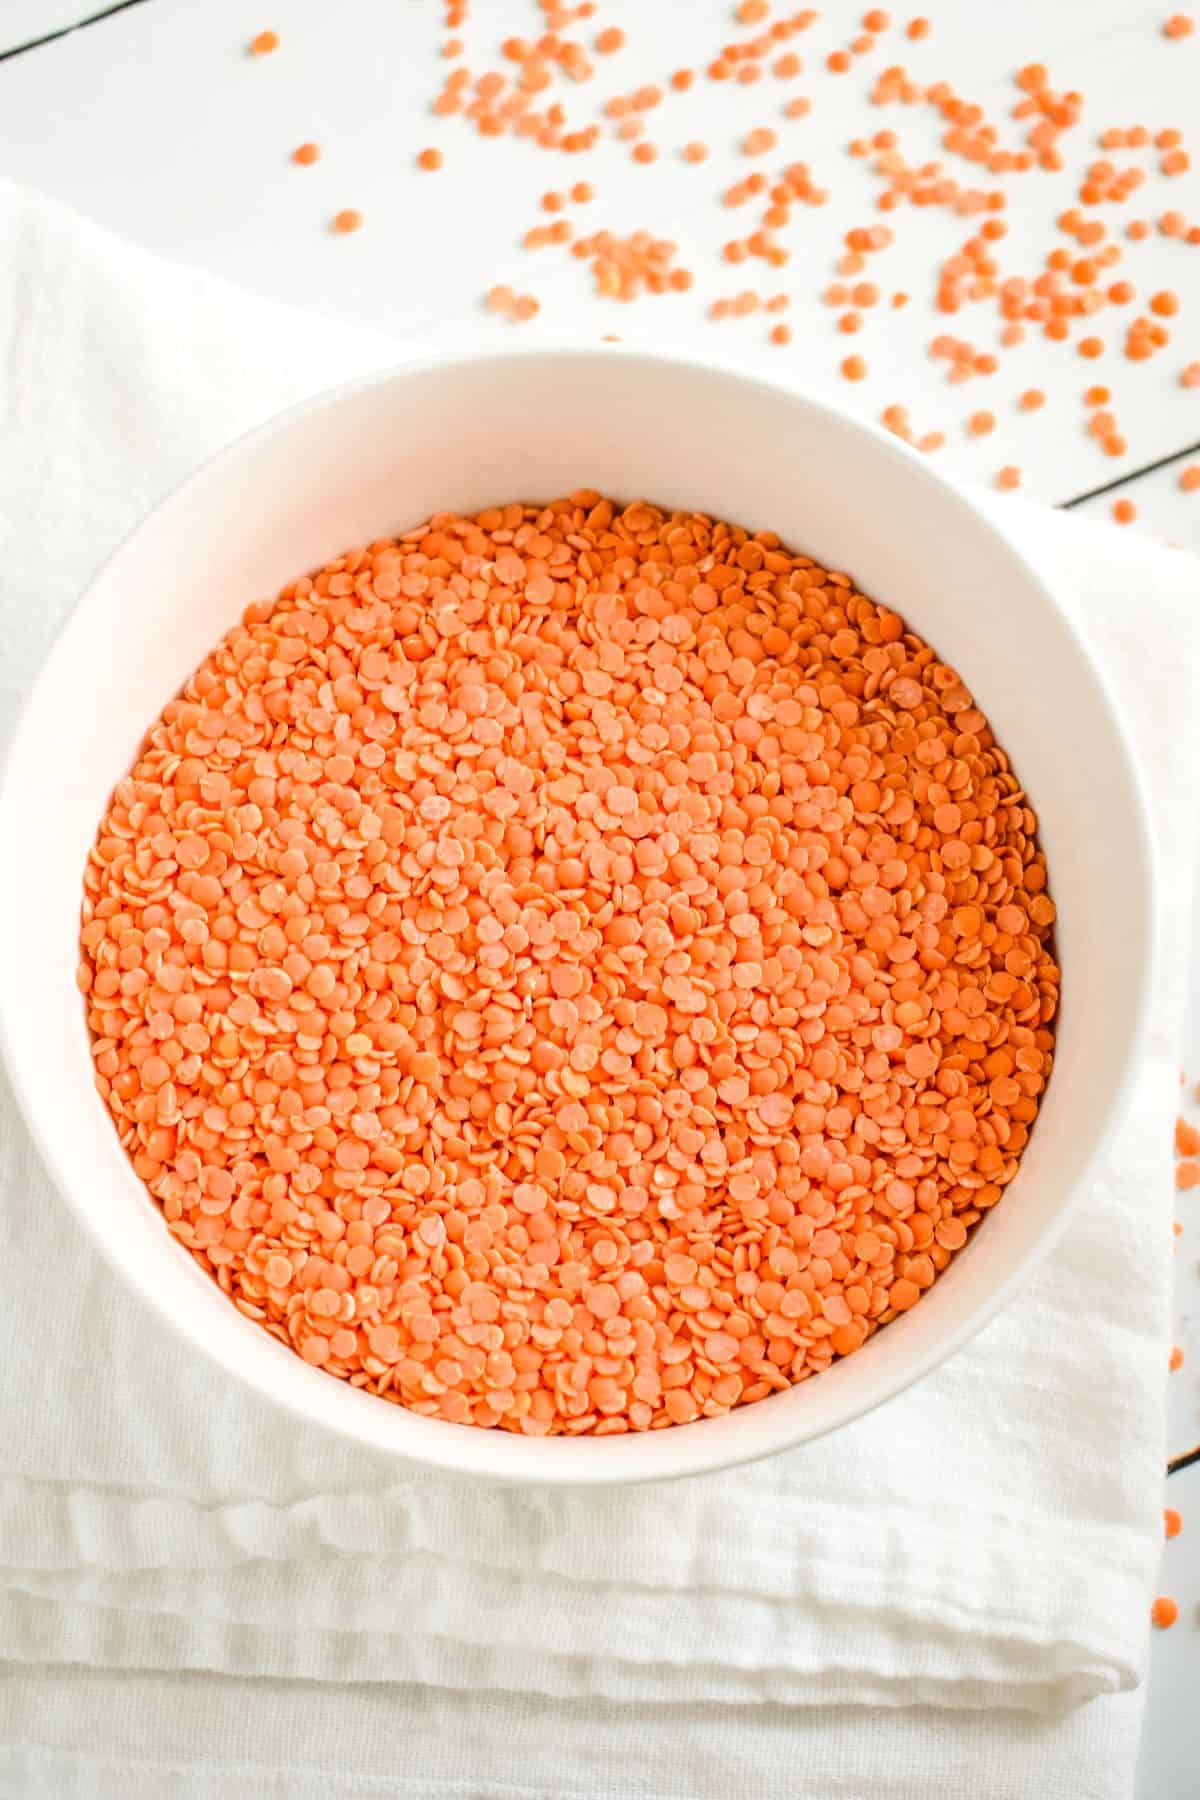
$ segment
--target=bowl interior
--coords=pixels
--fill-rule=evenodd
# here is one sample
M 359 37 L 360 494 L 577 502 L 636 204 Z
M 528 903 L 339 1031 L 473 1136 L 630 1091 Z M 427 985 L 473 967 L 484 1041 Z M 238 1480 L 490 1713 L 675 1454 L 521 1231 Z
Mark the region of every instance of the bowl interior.
M 119 1250 L 124 1277 L 187 1337 L 255 1387 L 303 1416 L 392 1454 L 498 1478 L 577 1481 L 642 1479 L 719 1466 L 815 1436 L 858 1415 L 932 1366 L 996 1310 L 1052 1238 L 1128 1087 L 1151 947 L 1150 857 L 1136 774 L 1104 688 L 1075 635 L 1025 562 L 964 499 L 891 439 L 765 383 L 675 360 L 596 348 L 457 358 L 408 367 L 304 406 L 223 453 L 167 500 L 110 559 L 60 638 L 15 736 L 0 802 L 6 842 L 39 842 L 40 855 L 0 889 L 0 1009 L 15 1085 L 49 1167 L 85 1222 Z M 1019 1176 L 985 1227 L 918 1307 L 819 1379 L 719 1420 L 628 1438 L 530 1440 L 420 1419 L 313 1371 L 238 1314 L 171 1238 L 125 1160 L 93 1083 L 75 971 L 82 869 L 101 812 L 152 718 L 245 605 L 350 545 L 410 527 L 434 511 L 554 497 L 581 485 L 698 510 L 777 533 L 899 612 L 958 668 L 1010 753 L 1039 813 L 1056 906 L 1064 988 L 1056 1069 Z

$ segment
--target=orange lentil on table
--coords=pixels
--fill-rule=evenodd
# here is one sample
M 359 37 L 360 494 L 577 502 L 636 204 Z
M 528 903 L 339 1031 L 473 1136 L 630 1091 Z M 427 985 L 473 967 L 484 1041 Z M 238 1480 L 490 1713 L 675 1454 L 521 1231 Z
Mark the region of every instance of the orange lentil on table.
M 1170 1352 L 1169 1363 L 1169 1368 L 1170 1372 L 1176 1372 L 1183 1366 L 1184 1360 L 1184 1352 L 1182 1348 L 1178 1346 L 1174 1346 Z
M 250 54 L 257 56 L 269 54 L 273 52 L 279 47 L 280 39 L 278 34 L 272 30 L 264 30 L 256 35 L 251 41 L 249 47 Z
M 1172 39 L 1182 39 L 1191 35 L 1195 28 L 1194 19 L 1189 15 L 1179 13 L 1171 15 L 1165 22 L 1162 29 L 1165 36 Z
M 343 209 L 336 214 L 331 222 L 333 231 L 339 234 L 349 234 L 355 232 L 361 228 L 363 221 L 362 213 L 355 209 Z
M 292 161 L 301 166 L 308 166 L 313 164 L 319 159 L 320 151 L 318 144 L 314 142 L 306 142 L 299 145 L 292 153 Z
M 1137 505 L 1132 500 L 1125 498 L 1120 498 L 1113 502 L 1112 513 L 1115 522 L 1121 525 L 1129 524 L 1135 521 L 1138 515 Z
M 1166 1538 L 1172 1539 L 1180 1534 L 1182 1527 L 1182 1518 L 1179 1510 L 1168 1507 L 1164 1509 L 1164 1534 Z
M 1185 467 L 1180 474 L 1178 485 L 1183 492 L 1193 492 L 1200 489 L 1200 464 L 1192 464 Z
M 1169 1596 L 1160 1596 L 1154 1600 L 1151 1610 L 1152 1622 L 1156 1628 L 1167 1629 L 1174 1625 L 1178 1618 L 1179 1611 L 1177 1602 Z
M 444 156 L 442 151 L 434 146 L 420 150 L 416 159 L 418 167 L 422 170 L 428 172 L 434 172 L 441 169 L 444 163 Z
M 317 1368 L 432 1417 L 536 1435 L 654 1429 L 721 1414 L 816 1374 L 922 1298 L 1016 1174 L 1052 1062 L 1058 987 L 1045 863 L 1023 787 L 960 677 L 898 617 L 772 535 L 583 490 L 549 506 L 499 505 L 379 539 L 250 606 L 151 727 L 99 829 L 85 877 L 80 970 L 98 1089 L 167 1227 L 244 1314 Z

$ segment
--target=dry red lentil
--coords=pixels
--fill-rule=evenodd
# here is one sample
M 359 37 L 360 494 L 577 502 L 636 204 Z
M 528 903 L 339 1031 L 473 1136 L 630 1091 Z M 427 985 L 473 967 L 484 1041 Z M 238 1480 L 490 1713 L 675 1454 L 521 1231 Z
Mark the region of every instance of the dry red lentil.
M 1182 1528 L 1182 1519 L 1179 1511 L 1169 1507 L 1164 1509 L 1164 1533 L 1167 1539 L 1171 1539 L 1179 1535 Z
M 1183 469 L 1180 475 L 1178 485 L 1183 492 L 1193 492 L 1200 488 L 1200 464 L 1190 464 Z
M 1167 1629 L 1174 1625 L 1178 1617 L 1178 1604 L 1173 1598 L 1166 1596 L 1160 1596 L 1154 1600 L 1151 1611 L 1152 1624 L 1161 1629 Z
M 1120 498 L 1113 502 L 1112 512 L 1115 522 L 1121 525 L 1129 524 L 1135 521 L 1138 515 L 1138 510 L 1134 502 L 1126 498 Z
M 311 165 L 319 159 L 320 153 L 319 145 L 314 142 L 306 142 L 299 145 L 292 153 L 292 160 L 297 164 L 303 166 Z
M 331 223 L 333 231 L 339 234 L 350 234 L 361 228 L 363 221 L 362 213 L 355 209 L 343 209 L 336 214 Z
M 80 962 L 98 1089 L 170 1230 L 245 1314 L 317 1367 L 427 1415 L 535 1434 L 648 1430 L 717 1415 L 818 1373 L 922 1297 L 1015 1175 L 1052 1061 L 1058 983 L 1044 861 L 1025 792 L 962 681 L 900 618 L 773 537 L 584 490 L 549 507 L 494 506 L 467 520 L 450 514 L 343 556 L 247 610 L 153 725 L 101 824 L 86 873 Z
M 278 48 L 280 41 L 279 35 L 274 30 L 264 30 L 256 35 L 250 42 L 249 50 L 252 55 L 263 55 L 272 53 Z

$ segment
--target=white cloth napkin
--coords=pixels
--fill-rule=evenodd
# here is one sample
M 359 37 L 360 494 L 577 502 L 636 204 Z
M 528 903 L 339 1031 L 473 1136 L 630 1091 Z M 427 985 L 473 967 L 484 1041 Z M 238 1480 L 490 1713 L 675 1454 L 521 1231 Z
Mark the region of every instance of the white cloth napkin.
M 0 1112 L 0 1654 L 0 1773 L 14 1794 L 400 1794 L 559 1800 L 568 1795 L 953 1796 L 1121 1796 L 1132 1779 L 1151 1581 L 1159 1547 L 1177 1012 L 1200 769 L 1200 596 L 1194 565 L 1182 555 L 1005 501 L 1003 516 L 1078 615 L 1118 687 L 1152 774 L 1161 833 L 1166 946 L 1151 1055 L 1121 1143 L 1050 1265 L 985 1333 L 914 1390 L 833 1439 L 745 1470 L 663 1487 L 588 1495 L 492 1490 L 401 1470 L 300 1428 L 199 1364 L 124 1292 L 52 1191 L 8 1099 Z M 287 402 L 402 355 L 402 346 L 251 299 L 207 277 L 160 264 L 57 208 L 0 184 L 0 702 L 8 716 L 91 569 L 155 498 L 219 445 Z

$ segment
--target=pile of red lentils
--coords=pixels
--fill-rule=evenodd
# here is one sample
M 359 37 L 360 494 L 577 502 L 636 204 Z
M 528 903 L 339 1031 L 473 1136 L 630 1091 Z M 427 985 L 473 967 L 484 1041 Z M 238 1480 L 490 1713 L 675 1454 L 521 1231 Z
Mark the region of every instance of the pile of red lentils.
M 1059 981 L 1044 860 L 1022 785 L 961 678 L 895 614 L 770 534 L 583 490 L 549 506 L 500 505 L 467 519 L 444 513 L 404 535 L 351 551 L 246 612 L 157 719 L 101 823 L 86 871 L 80 971 L 99 1092 L 169 1229 L 244 1314 L 315 1366 L 427 1416 L 530 1434 L 644 1431 L 720 1415 L 821 1372 L 921 1299 L 1015 1176 L 1051 1066 Z

